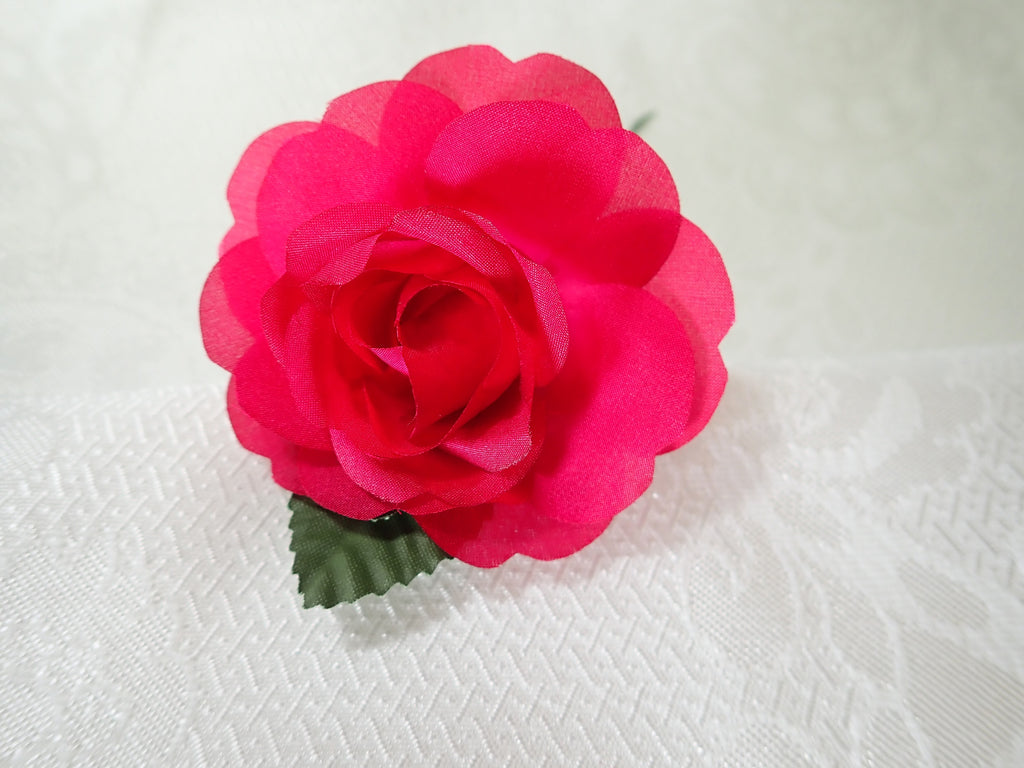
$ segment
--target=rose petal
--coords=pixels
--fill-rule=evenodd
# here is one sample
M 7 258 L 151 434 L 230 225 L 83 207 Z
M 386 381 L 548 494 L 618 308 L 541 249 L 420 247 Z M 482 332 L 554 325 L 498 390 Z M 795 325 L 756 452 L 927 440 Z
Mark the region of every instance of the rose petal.
M 592 73 L 569 61 L 550 54 L 539 54 L 518 62 L 512 62 L 495 49 L 488 46 L 469 46 L 433 55 L 416 65 L 403 79 L 424 84 L 448 96 L 466 112 L 493 102 L 539 100 L 572 105 L 592 128 L 621 127 L 620 118 L 613 99 L 604 84 Z
M 702 231 L 684 218 L 675 246 L 665 265 L 645 288 L 675 311 L 686 329 L 690 345 L 693 350 L 696 373 L 692 409 L 685 432 L 665 445 L 663 451 L 673 450 L 694 437 L 707 423 L 720 401 L 728 377 L 718 347 L 734 320 L 734 305 L 731 285 L 719 252 Z
M 536 446 L 524 460 L 500 472 L 484 472 L 472 464 L 446 452 L 434 450 L 414 456 L 389 459 L 379 459 L 369 455 L 353 443 L 347 430 L 333 429 L 331 434 L 337 459 L 354 481 L 369 492 L 405 510 L 406 502 L 426 493 L 443 501 L 446 508 L 476 505 L 496 498 L 520 482 L 536 458 L 540 446 Z
M 353 203 L 329 208 L 297 224 L 287 236 L 286 261 L 288 272 L 301 281 L 316 280 L 322 283 L 342 284 L 358 276 L 364 268 L 380 233 L 386 230 L 396 214 L 396 209 L 389 205 L 378 203 Z
M 225 287 L 219 264 L 212 269 L 204 284 L 200 299 L 200 324 L 204 347 L 211 360 L 228 371 L 232 371 L 253 342 L 253 336 L 234 315 L 230 308 L 226 287 Z
M 447 285 L 435 285 L 420 291 L 407 301 L 398 323 L 398 334 L 417 406 L 415 424 L 426 426 L 462 408 L 468 401 L 492 366 L 500 341 L 498 333 L 499 327 L 489 306 L 476 296 Z
M 333 101 L 324 116 L 324 121 L 352 132 L 380 149 L 382 185 L 381 190 L 382 197 L 402 207 L 414 207 L 425 203 L 423 184 L 423 165 L 437 135 L 445 125 L 460 115 L 463 111 L 450 99 L 433 89 L 415 82 L 392 81 L 373 84 L 349 93 Z
M 306 495 L 318 504 L 330 510 L 347 517 L 364 520 L 375 518 L 392 510 L 393 506 L 368 493 L 353 482 L 346 473 L 337 463 L 333 454 L 304 451 L 297 463 L 298 476 Z
M 544 344 L 539 346 L 546 354 L 536 355 L 537 371 L 537 386 L 546 385 L 563 367 L 569 349 L 569 335 L 566 317 L 556 282 L 547 269 L 523 257 L 519 257 L 519 264 L 529 285 L 532 301 L 532 310 L 539 322 L 539 331 L 543 334 Z M 519 317 L 529 314 L 523 311 Z
M 552 560 L 567 556 L 583 548 L 599 536 L 607 528 L 610 518 L 590 523 L 577 524 L 551 519 L 539 513 L 530 505 L 486 504 L 469 508 L 456 508 L 434 514 L 418 515 L 416 519 L 428 536 L 446 553 L 477 567 L 496 567 L 518 552 L 540 560 Z
M 575 277 L 594 283 L 616 283 L 639 287 L 644 286 L 661 268 L 674 246 L 682 217 L 676 212 L 658 209 L 633 209 L 602 216 L 566 255 L 566 260 L 572 262 Z
M 286 244 L 293 231 L 300 225 L 322 212 L 343 204 L 380 200 L 381 176 L 379 155 L 376 149 L 355 135 L 329 124 L 322 124 L 316 131 L 295 136 L 282 146 L 271 163 L 257 197 L 257 223 L 261 247 L 271 267 L 278 273 L 284 269 Z
M 326 430 L 317 427 L 304 417 L 296 407 L 284 371 L 265 343 L 258 340 L 239 361 L 234 371 L 238 403 L 247 414 L 261 425 L 287 440 L 298 445 L 320 450 L 331 450 L 331 443 Z
M 233 377 L 228 386 L 227 407 L 230 422 L 242 446 L 253 452 L 270 459 L 273 478 L 278 484 L 294 493 L 305 495 L 305 491 L 299 479 L 296 455 L 303 450 L 263 427 L 249 416 L 238 404 L 235 383 Z
M 253 336 L 258 336 L 262 330 L 262 323 L 260 315 L 260 304 L 263 296 L 275 281 L 275 277 L 263 258 L 257 238 L 252 238 L 237 245 L 222 256 L 218 264 L 231 312 Z
M 256 216 L 257 196 L 275 154 L 288 140 L 298 135 L 314 131 L 320 126 L 313 122 L 292 122 L 271 129 L 258 137 L 244 152 L 228 184 L 227 198 L 236 223 L 221 243 L 221 254 L 226 252 L 243 240 L 256 237 L 258 233 Z
M 496 472 L 509 468 L 526 457 L 534 446 L 531 426 L 533 411 L 532 386 L 524 393 L 519 386 L 510 386 L 501 397 L 475 419 L 453 431 L 440 445 L 443 449 L 487 471 Z
M 491 237 L 481 230 L 475 221 L 465 216 L 459 211 L 440 211 L 426 207 L 398 212 L 391 226 L 391 232 L 433 244 L 457 257 L 481 274 L 493 278 L 508 278 L 514 274 L 512 267 L 515 262 L 514 256 L 507 246 Z
M 562 263 L 561 254 L 572 253 L 574 243 L 584 237 L 606 206 L 616 188 L 625 145 L 625 131 L 594 133 L 572 107 L 545 102 L 503 102 L 479 108 L 451 122 L 440 134 L 426 163 L 428 187 L 437 202 L 473 212 L 492 222 L 510 243 L 531 259 L 542 263 L 556 275 L 573 265 Z
M 563 372 L 547 387 L 548 437 L 532 474 L 531 502 L 539 514 L 578 524 L 606 521 L 633 502 L 651 484 L 655 456 L 685 430 L 694 386 L 693 358 L 685 331 L 672 311 L 644 290 L 624 286 L 601 285 L 582 288 L 564 299 L 572 342 Z

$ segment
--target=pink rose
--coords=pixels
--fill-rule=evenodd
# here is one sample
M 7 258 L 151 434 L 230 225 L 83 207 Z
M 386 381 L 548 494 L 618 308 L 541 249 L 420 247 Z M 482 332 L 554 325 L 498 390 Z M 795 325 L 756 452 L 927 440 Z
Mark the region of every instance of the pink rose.
M 342 515 L 367 520 L 397 508 L 410 513 L 445 552 L 478 566 L 495 566 L 517 552 L 545 560 L 565 556 L 588 544 L 651 483 L 655 456 L 683 445 L 705 425 L 721 397 L 727 376 L 717 346 L 734 319 L 730 284 L 718 252 L 702 232 L 679 214 L 678 196 L 668 168 L 640 137 L 622 128 L 615 103 L 594 74 L 547 53 L 513 63 L 492 48 L 474 46 L 438 54 L 419 63 L 402 81 L 373 84 L 335 99 L 320 122 L 289 123 L 264 133 L 245 152 L 227 188 L 234 219 L 200 299 L 202 332 L 209 357 L 232 373 L 227 410 L 243 446 L 271 459 L 276 482 Z

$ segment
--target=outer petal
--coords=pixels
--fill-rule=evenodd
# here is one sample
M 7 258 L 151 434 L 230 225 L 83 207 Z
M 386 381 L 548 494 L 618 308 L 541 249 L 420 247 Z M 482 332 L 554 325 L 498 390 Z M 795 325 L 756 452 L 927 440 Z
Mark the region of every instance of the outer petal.
M 719 252 L 702 231 L 684 218 L 674 250 L 663 268 L 645 287 L 674 311 L 685 327 L 694 355 L 694 364 L 697 373 L 693 396 L 693 403 L 687 426 L 683 434 L 665 446 L 664 451 L 673 450 L 694 437 L 707 423 L 717 406 L 725 387 L 727 374 L 717 347 L 734 321 L 734 304 L 731 285 Z
M 592 128 L 621 127 L 620 118 L 613 99 L 604 84 L 592 73 L 569 61 L 550 54 L 539 54 L 518 62 L 512 62 L 491 46 L 468 46 L 433 55 L 416 65 L 403 79 L 428 85 L 449 97 L 465 111 L 498 101 L 542 100 L 571 105 L 580 113 Z
M 274 277 L 262 256 L 256 238 L 242 242 L 225 252 L 207 279 L 200 300 L 200 323 L 205 347 L 211 359 L 228 370 L 233 370 L 238 361 L 261 333 L 260 300 L 273 283 Z
M 441 549 L 459 559 L 479 567 L 496 567 L 518 552 L 540 560 L 553 560 L 572 554 L 587 545 L 600 535 L 608 525 L 609 519 L 583 524 L 576 524 L 555 520 L 541 515 L 530 505 L 488 504 L 469 508 L 458 508 L 417 517 L 417 521 L 426 533 Z
M 275 127 L 259 136 L 244 152 L 228 184 L 227 197 L 236 222 L 222 242 L 221 254 L 243 240 L 256 236 L 256 205 L 258 193 L 274 156 L 284 143 L 298 135 L 316 130 L 320 126 L 313 122 L 294 122 Z
M 228 299 L 228 305 L 232 313 L 253 336 L 257 336 L 261 333 L 260 304 L 263 296 L 275 281 L 275 276 L 271 271 L 262 256 L 257 239 L 252 238 L 239 244 L 224 254 L 220 260 L 218 266 Z
M 209 357 L 217 364 L 229 371 L 233 370 L 241 358 L 253 343 L 253 336 L 231 312 L 226 288 L 219 263 L 212 270 L 204 284 L 200 299 L 200 323 L 204 347 Z
M 614 282 L 637 286 L 645 285 L 664 264 L 677 240 L 680 223 L 678 194 L 669 170 L 659 156 L 637 135 L 627 131 L 605 131 L 599 133 L 599 137 L 624 144 L 617 185 L 600 218 L 577 240 L 569 246 L 572 250 L 568 257 L 576 266 L 577 271 L 591 282 Z
M 403 207 L 422 205 L 425 201 L 423 186 L 423 165 L 438 133 L 452 120 L 462 114 L 462 110 L 450 99 L 433 89 L 415 82 L 394 81 L 374 84 L 342 96 L 332 102 L 323 118 L 325 122 L 349 130 L 380 149 L 383 199 Z
M 376 149 L 355 135 L 325 123 L 317 131 L 292 138 L 275 155 L 258 194 L 256 216 L 260 242 L 264 254 L 275 273 L 279 274 L 285 269 L 285 249 L 289 236 L 297 227 L 325 210 L 344 204 L 378 200 L 382 179 L 379 156 Z
M 644 290 L 623 286 L 602 285 L 583 288 L 564 298 L 572 342 L 564 370 L 545 391 L 548 411 L 547 441 L 534 469 L 530 502 L 539 514 L 578 524 L 604 523 L 635 500 L 648 487 L 653 476 L 655 455 L 680 437 L 686 427 L 694 384 L 693 356 L 683 327 L 670 310 Z
M 394 507 L 367 492 L 355 484 L 337 463 L 333 454 L 309 451 L 302 451 L 297 466 L 298 476 L 305 494 L 322 506 L 344 516 L 357 519 L 371 519 L 391 511 Z
M 624 131 L 594 133 L 572 107 L 544 102 L 503 102 L 482 107 L 452 122 L 441 132 L 425 165 L 429 188 L 437 201 L 476 213 L 493 223 L 509 242 L 528 257 L 547 266 L 557 278 L 570 266 L 555 258 L 574 251 L 573 247 L 592 227 L 610 201 L 619 181 L 619 172 L 625 149 Z
M 331 451 L 331 444 L 327 431 L 311 424 L 297 409 L 291 394 L 285 373 L 265 343 L 261 341 L 254 344 L 239 362 L 234 371 L 235 383 L 239 405 L 251 418 L 289 442 L 314 449 Z

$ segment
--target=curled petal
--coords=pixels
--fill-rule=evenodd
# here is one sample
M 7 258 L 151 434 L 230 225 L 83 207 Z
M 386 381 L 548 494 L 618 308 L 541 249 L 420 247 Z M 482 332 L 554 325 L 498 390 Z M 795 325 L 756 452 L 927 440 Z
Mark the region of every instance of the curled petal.
M 341 284 L 352 279 L 362 272 L 378 235 L 388 227 L 397 212 L 391 205 L 370 202 L 340 205 L 325 210 L 300 223 L 287 235 L 286 258 L 288 272 L 301 282 L 317 278 L 319 282 Z
M 381 177 L 379 155 L 376 149 L 355 135 L 329 124 L 321 124 L 316 131 L 299 135 L 286 142 L 274 156 L 257 197 L 256 218 L 260 245 L 272 269 L 278 274 L 285 269 L 286 243 L 294 230 L 321 212 L 345 204 L 380 200 Z

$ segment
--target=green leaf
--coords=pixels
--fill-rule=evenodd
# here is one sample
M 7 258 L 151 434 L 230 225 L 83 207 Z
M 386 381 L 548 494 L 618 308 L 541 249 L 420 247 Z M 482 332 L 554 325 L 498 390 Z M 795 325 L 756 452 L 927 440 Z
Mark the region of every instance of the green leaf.
M 369 593 L 381 595 L 396 583 L 407 584 L 420 573 L 432 573 L 440 561 L 452 557 L 440 549 L 423 531 L 411 515 L 397 510 L 369 521 L 351 519 L 324 509 L 308 498 L 293 494 L 288 506 L 293 512 L 289 528 L 293 531 L 290 549 L 295 553 L 293 570 L 299 577 L 299 591 L 304 595 L 304 608 L 320 605 L 329 608 L 341 602 L 352 602 Z
M 628 129 L 637 134 L 640 134 L 647 125 L 655 116 L 655 112 L 651 110 L 639 116 Z

